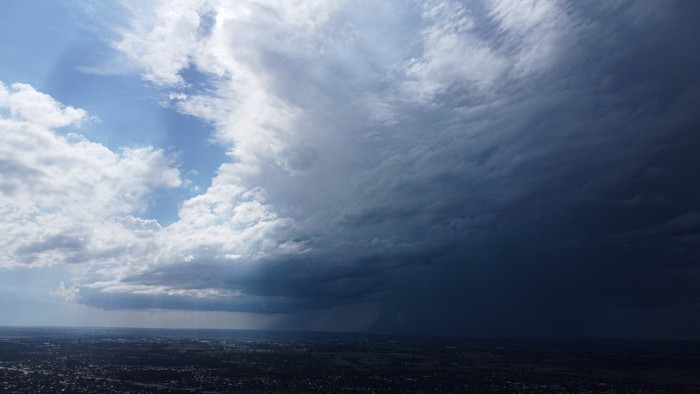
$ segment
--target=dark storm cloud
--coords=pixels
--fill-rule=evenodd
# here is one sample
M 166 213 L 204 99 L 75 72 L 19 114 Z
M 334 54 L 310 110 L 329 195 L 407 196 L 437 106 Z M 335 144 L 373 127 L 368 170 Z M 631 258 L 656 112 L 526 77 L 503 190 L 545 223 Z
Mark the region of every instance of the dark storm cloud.
M 431 215 L 430 227 L 445 226 L 448 220 L 475 214 L 489 219 L 477 234 L 463 237 L 449 263 L 405 274 L 396 291 L 401 293 L 395 307 L 404 322 L 391 321 L 390 328 L 403 324 L 406 330 L 432 330 L 437 326 L 449 333 L 523 335 L 585 334 L 585 325 L 597 323 L 599 309 L 614 306 L 644 309 L 652 322 L 656 312 L 670 319 L 668 328 L 637 335 L 671 335 L 687 318 L 682 314 L 667 314 L 660 308 L 681 305 L 698 307 L 699 251 L 695 214 L 699 192 L 694 180 L 698 179 L 697 158 L 691 153 L 699 148 L 697 106 L 700 102 L 698 73 L 693 71 L 700 63 L 700 52 L 690 39 L 698 34 L 695 24 L 697 10 L 681 16 L 685 3 L 646 25 L 626 28 L 624 15 L 584 10 L 597 28 L 585 33 L 549 73 L 517 82 L 509 81 L 501 87 L 506 105 L 494 109 L 484 149 L 478 153 L 456 138 L 446 141 L 432 158 L 429 149 L 422 150 L 413 162 L 432 163 L 432 169 L 404 168 L 414 184 L 424 186 L 425 193 L 417 186 L 388 198 L 399 187 L 390 187 L 380 201 L 404 201 L 429 196 L 430 201 L 446 201 L 447 216 Z M 428 202 L 398 223 L 405 225 L 431 209 Z M 447 107 L 458 104 L 459 89 L 444 98 Z M 649 203 L 630 207 L 623 202 L 636 197 Z M 465 159 L 461 163 L 447 146 L 455 146 Z M 434 235 L 440 240 L 454 235 L 446 229 Z M 433 173 L 422 180 L 414 174 Z M 618 238 L 619 233 L 629 234 L 627 239 Z
M 632 324 L 650 323 L 648 330 L 637 329 L 633 335 L 687 335 L 690 329 L 680 329 L 688 311 L 700 312 L 700 187 L 695 185 L 700 177 L 700 84 L 699 7 L 693 2 L 649 2 L 649 12 L 638 1 L 609 4 L 563 2 L 568 24 L 540 33 L 532 26 L 522 31 L 498 30 L 499 18 L 479 8 L 478 34 L 496 54 L 508 54 L 506 64 L 493 57 L 491 67 L 500 71 L 483 71 L 488 84 L 476 84 L 469 75 L 445 76 L 439 73 L 459 66 L 461 61 L 441 63 L 429 46 L 448 45 L 425 32 L 426 43 L 380 56 L 379 51 L 349 55 L 332 46 L 315 62 L 293 62 L 274 51 L 261 58 L 261 66 L 277 77 L 277 94 L 306 109 L 304 121 L 318 130 L 334 130 L 328 141 L 309 131 L 309 139 L 288 150 L 290 178 L 278 169 L 264 167 L 255 180 L 265 185 L 269 204 L 296 221 L 297 240 L 302 238 L 310 251 L 297 257 L 246 259 L 233 262 L 217 258 L 156 266 L 125 277 L 122 284 L 185 290 L 217 289 L 241 294 L 196 297 L 80 288 L 80 301 L 108 308 L 214 309 L 259 312 L 295 312 L 372 302 L 383 306 L 375 330 L 480 335 L 623 335 Z M 411 70 L 438 70 L 417 82 L 399 72 L 381 69 L 409 55 Z M 415 10 L 393 28 L 393 32 L 422 28 Z M 373 123 L 366 119 L 368 96 L 377 97 Z M 557 43 L 555 51 L 538 54 L 546 40 Z M 650 324 L 661 315 L 669 321 L 667 327 Z M 613 316 L 613 309 L 631 317 L 626 322 Z M 700 320 L 687 321 L 700 331 Z M 543 42 L 527 42 L 530 35 Z M 466 42 L 474 37 L 457 35 Z
M 230 261 L 192 261 L 157 267 L 121 279 L 120 283 L 126 286 L 137 286 L 126 292 L 122 290 L 110 291 L 101 286 L 81 287 L 78 299 L 81 303 L 113 309 L 153 308 L 222 310 L 244 312 L 284 313 L 316 310 L 353 304 L 377 302 L 386 297 L 386 287 L 390 280 L 386 273 L 409 266 L 416 266 L 433 261 L 440 255 L 447 255 L 448 251 L 433 251 L 429 253 L 390 255 L 366 255 L 353 260 L 336 256 L 315 256 L 303 258 L 260 261 L 233 270 Z M 182 293 L 156 290 L 162 288 L 182 290 Z M 218 289 L 217 294 L 205 293 L 211 289 Z M 138 286 L 148 286 L 151 290 L 140 290 Z

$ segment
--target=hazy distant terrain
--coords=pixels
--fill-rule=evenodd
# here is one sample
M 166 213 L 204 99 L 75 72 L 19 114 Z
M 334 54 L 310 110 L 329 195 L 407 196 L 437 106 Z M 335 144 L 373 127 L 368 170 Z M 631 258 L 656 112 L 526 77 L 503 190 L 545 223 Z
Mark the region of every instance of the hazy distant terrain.
M 526 341 L 464 340 L 443 338 L 368 336 L 357 334 L 297 333 L 250 331 L 215 331 L 95 329 L 0 328 L 0 392 L 386 392 L 597 392 L 614 393 L 637 392 L 700 392 L 700 343 L 673 341 Z

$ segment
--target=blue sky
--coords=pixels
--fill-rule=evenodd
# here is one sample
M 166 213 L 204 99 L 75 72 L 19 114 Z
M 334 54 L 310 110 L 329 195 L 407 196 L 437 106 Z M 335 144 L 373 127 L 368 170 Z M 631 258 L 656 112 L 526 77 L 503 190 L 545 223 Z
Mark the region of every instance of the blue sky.
M 155 145 L 179 154 L 179 167 L 197 187 L 206 188 L 218 166 L 225 156 L 223 148 L 210 141 L 210 127 L 203 120 L 182 114 L 162 104 L 168 92 L 143 81 L 137 73 L 126 73 L 113 69 L 119 55 L 112 47 L 110 40 L 118 36 L 98 23 L 121 23 L 114 19 L 125 12 L 117 3 L 107 5 L 76 2 L 61 2 L 29 1 L 5 3 L 2 37 L 8 37 L 2 42 L 3 65 L 0 80 L 27 83 L 57 100 L 84 109 L 92 115 L 89 127 L 80 128 L 81 134 L 112 149 L 133 145 Z M 152 195 L 154 202 L 143 216 L 167 223 L 177 220 L 177 202 L 192 195 L 187 189 Z
M 128 0 L 117 2 L 5 2 L 0 8 L 0 324 L 151 326 L 342 330 L 463 335 L 539 336 L 696 337 L 699 330 L 700 216 L 697 163 L 700 50 L 696 42 L 700 9 L 694 1 L 604 2 L 483 0 L 479 1 L 298 2 L 209 0 L 144 3 Z

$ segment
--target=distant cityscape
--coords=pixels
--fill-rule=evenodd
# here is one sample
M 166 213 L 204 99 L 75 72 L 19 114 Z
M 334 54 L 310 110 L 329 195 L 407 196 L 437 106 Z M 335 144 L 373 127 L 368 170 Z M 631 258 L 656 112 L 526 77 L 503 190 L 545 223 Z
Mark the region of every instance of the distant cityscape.
M 680 393 L 700 393 L 700 343 L 677 341 L 634 341 L 592 340 L 558 341 L 469 340 L 450 338 L 402 337 L 353 334 L 207 330 L 16 328 L 0 328 L 0 392 L 43 393 L 117 393 L 255 392 L 270 393 L 293 392 L 329 393 L 336 392 L 441 393 L 488 392 Z

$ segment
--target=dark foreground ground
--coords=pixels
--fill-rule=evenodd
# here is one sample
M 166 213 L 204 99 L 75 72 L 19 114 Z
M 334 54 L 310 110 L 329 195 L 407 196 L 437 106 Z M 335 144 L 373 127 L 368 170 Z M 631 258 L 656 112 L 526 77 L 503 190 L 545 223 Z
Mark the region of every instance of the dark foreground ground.
M 424 392 L 428 393 L 469 392 L 565 392 L 618 393 L 641 392 L 677 393 L 700 393 L 700 343 L 667 341 L 498 341 L 433 338 L 371 336 L 348 334 L 311 334 L 238 331 L 187 331 L 165 330 L 0 328 L 0 392 L 167 392 Z

